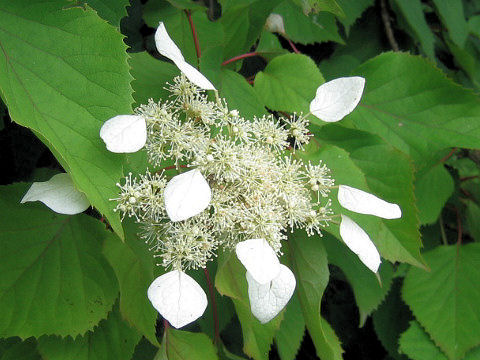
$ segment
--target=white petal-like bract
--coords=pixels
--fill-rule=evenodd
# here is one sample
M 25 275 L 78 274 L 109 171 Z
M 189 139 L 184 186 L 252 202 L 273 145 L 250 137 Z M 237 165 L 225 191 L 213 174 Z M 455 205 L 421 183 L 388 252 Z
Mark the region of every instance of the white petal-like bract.
M 71 215 L 80 213 L 86 210 L 90 205 L 84 193 L 77 190 L 70 176 L 66 173 L 55 174 L 50 180 L 43 182 L 34 182 L 22 199 L 21 203 L 36 201 L 40 201 L 57 213 Z
M 318 87 L 315 97 L 310 104 L 310 112 L 319 119 L 326 122 L 335 122 L 340 120 L 353 111 L 360 101 L 363 91 L 365 83 L 365 79 L 361 77 L 344 77 L 329 81 Z
M 271 13 L 266 20 L 265 27 L 267 31 L 275 33 L 284 34 L 286 33 L 284 25 L 283 17 L 279 14 L 273 13 Z
M 177 270 L 173 270 L 156 278 L 149 287 L 147 293 L 149 299 L 154 307 L 170 324 L 176 328 L 182 327 L 194 321 L 203 314 L 207 306 L 208 301 L 205 293 L 198 283 L 188 275 L 183 272 Z
M 246 276 L 248 285 L 248 291 L 251 309 L 252 314 L 263 324 L 268 322 L 278 315 L 278 314 L 287 304 L 294 292 L 296 281 L 294 275 L 290 269 L 284 265 L 280 263 L 280 272 L 273 280 L 265 284 L 259 284 L 247 270 Z
M 106 121 L 100 129 L 100 136 L 105 143 L 108 150 L 115 153 L 132 153 L 138 151 L 145 145 L 147 137 L 146 121 L 143 117 L 135 115 L 118 115 Z
M 342 219 L 340 225 L 340 235 L 344 242 L 360 259 L 370 270 L 376 273 L 381 262 L 380 255 L 377 249 L 365 231 L 357 224 L 347 216 L 341 214 Z
M 193 83 L 202 89 L 207 90 L 215 90 L 214 85 L 202 74 L 194 67 L 186 62 L 180 50 L 167 33 L 164 23 L 160 22 L 155 34 L 155 41 L 156 47 L 160 54 L 172 60 L 184 75 Z
M 250 274 L 258 283 L 263 284 L 269 283 L 272 280 L 279 274 L 280 268 L 280 263 L 275 252 L 265 239 L 250 239 L 236 244 L 236 254 L 238 258 Z
M 340 185 L 338 193 L 338 201 L 344 208 L 357 213 L 372 215 L 387 219 L 396 219 L 401 217 L 402 213 L 400 207 L 396 204 L 387 202 L 367 192 L 345 185 Z
M 200 213 L 207 208 L 210 203 L 212 194 L 208 183 L 199 170 L 195 169 L 173 177 L 167 184 L 164 191 L 165 205 L 166 211 L 171 221 L 175 222 L 185 220 Z

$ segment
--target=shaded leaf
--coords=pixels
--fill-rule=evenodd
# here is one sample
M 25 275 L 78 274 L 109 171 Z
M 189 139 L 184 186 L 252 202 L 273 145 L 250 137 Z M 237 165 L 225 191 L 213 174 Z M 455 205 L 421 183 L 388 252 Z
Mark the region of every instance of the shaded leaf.
M 67 216 L 55 214 L 41 204 L 33 203 L 20 205 L 19 200 L 27 188 L 26 183 L 0 187 L 0 202 L 2 211 L 0 229 L 0 271 L 2 275 L 0 282 L 0 336 L 19 336 L 24 338 L 46 334 L 67 335 L 75 336 L 93 328 L 100 320 L 105 318 L 112 307 L 118 292 L 118 286 L 113 271 L 101 253 L 102 241 L 112 236 L 99 221 L 85 215 Z
M 45 359 L 56 360 L 129 360 L 133 353 L 136 345 L 140 339 L 140 335 L 123 321 L 117 307 L 115 307 L 113 311 L 109 313 L 108 318 L 101 321 L 99 325 L 92 331 L 87 332 L 84 336 L 79 336 L 74 339 L 71 337 L 62 338 L 57 336 L 42 336 L 38 341 L 38 345 L 39 351 Z
M 297 294 L 294 294 L 286 307 L 283 320 L 280 325 L 280 327 L 275 336 L 275 341 L 281 360 L 294 360 L 302 342 L 305 331 L 305 323 Z
M 126 7 L 129 5 L 129 0 L 87 0 L 88 5 L 97 11 L 98 15 L 104 19 L 108 21 L 113 25 L 119 27 L 120 25 L 120 20 L 127 15 Z

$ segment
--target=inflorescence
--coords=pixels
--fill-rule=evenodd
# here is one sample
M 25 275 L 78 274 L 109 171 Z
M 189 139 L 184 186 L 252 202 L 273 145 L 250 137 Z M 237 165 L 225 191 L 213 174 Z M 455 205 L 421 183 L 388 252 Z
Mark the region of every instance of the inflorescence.
M 321 229 L 327 226 L 332 217 L 329 194 L 334 182 L 325 164 L 305 163 L 295 155 L 295 149 L 303 149 L 310 139 L 307 117 L 295 114 L 291 117 L 267 115 L 251 120 L 243 118 L 237 110 L 229 110 L 225 100 L 217 97 L 213 102 L 195 85 L 182 74 L 165 88 L 171 93 L 171 100 L 157 103 L 152 100 L 136 109 L 136 114 L 144 118 L 147 125 L 147 141 L 145 148 L 152 168 L 160 168 L 172 161 L 177 172 L 181 172 L 188 168 L 198 169 L 208 182 L 212 193 L 210 205 L 200 214 L 183 221 L 172 222 L 165 211 L 164 192 L 169 177 L 163 169 L 134 178 L 129 174 L 123 185 L 117 184 L 121 190 L 115 210 L 134 218 L 142 225 L 141 237 L 151 245 L 151 249 L 161 258 L 161 265 L 176 270 L 204 267 L 215 256 L 217 248 L 221 246 L 232 248 L 241 241 L 260 238 L 266 240 L 277 254 L 281 254 L 282 240 L 286 239 L 286 233 L 296 228 L 306 230 L 308 235 L 321 234 Z

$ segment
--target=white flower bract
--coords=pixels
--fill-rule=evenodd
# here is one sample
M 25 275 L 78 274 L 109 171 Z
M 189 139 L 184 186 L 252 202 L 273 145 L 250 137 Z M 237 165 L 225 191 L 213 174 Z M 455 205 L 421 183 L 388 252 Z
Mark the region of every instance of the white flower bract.
M 273 13 L 271 13 L 266 20 L 265 27 L 267 31 L 281 34 L 285 34 L 286 33 L 284 25 L 283 17 L 279 14 Z
M 160 22 L 155 34 L 155 44 L 159 53 L 173 61 L 180 70 L 189 80 L 200 88 L 206 90 L 215 90 L 214 85 L 203 75 L 196 69 L 185 61 L 183 56 L 180 50 L 170 37 L 166 30 L 164 23 Z
M 198 318 L 203 315 L 208 303 L 206 295 L 204 291 L 196 281 L 188 275 L 181 271 L 173 270 L 156 278 L 149 287 L 147 293 L 149 299 L 156 310 L 176 328 L 180 328 L 194 321 Z
M 118 115 L 106 121 L 100 129 L 100 136 L 105 143 L 108 150 L 115 153 L 132 153 L 137 151 L 144 147 L 147 137 L 146 121 L 142 116 L 136 115 Z
M 375 273 L 377 272 L 381 262 L 380 255 L 377 249 L 365 231 L 357 224 L 347 216 L 342 214 L 341 217 L 342 219 L 340 225 L 340 235 L 345 244 L 349 247 L 350 250 L 357 254 L 359 258 L 371 271 Z
M 275 252 L 267 242 L 263 239 L 251 239 L 238 243 L 235 248 L 237 257 L 245 267 L 250 275 L 260 284 L 265 284 L 271 281 L 279 274 L 280 268 L 280 263 Z
M 358 213 L 372 215 L 387 219 L 395 219 L 400 218 L 402 214 L 400 207 L 396 204 L 390 203 L 383 200 L 368 192 L 345 185 L 340 185 L 338 193 L 338 202 L 346 209 Z
M 174 222 L 185 220 L 198 214 L 207 208 L 210 203 L 212 196 L 211 190 L 209 185 L 199 170 L 196 169 L 174 176 L 167 184 L 164 191 L 165 207 L 170 220 Z
M 363 91 L 365 83 L 365 79 L 361 77 L 345 77 L 341 78 L 338 78 L 325 83 L 318 87 L 315 98 L 310 102 L 310 112 L 319 119 L 326 122 L 337 122 L 353 111 L 360 101 Z
M 285 307 L 295 290 L 296 282 L 294 275 L 290 269 L 281 263 L 279 271 L 277 276 L 269 282 L 264 284 L 258 283 L 247 270 L 246 276 L 248 287 L 248 292 L 252 314 L 263 324 L 268 322 L 277 316 L 280 311 Z
M 54 211 L 61 214 L 72 215 L 80 213 L 86 210 L 90 205 L 84 193 L 77 190 L 69 174 L 65 173 L 61 173 L 55 175 L 46 182 L 34 182 L 21 200 L 21 203 L 37 201 L 41 201 L 47 206 Z

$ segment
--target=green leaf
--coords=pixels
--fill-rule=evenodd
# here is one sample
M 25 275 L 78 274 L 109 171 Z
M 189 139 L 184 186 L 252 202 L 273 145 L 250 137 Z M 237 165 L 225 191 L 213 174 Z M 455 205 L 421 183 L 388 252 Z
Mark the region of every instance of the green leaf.
M 141 104 L 146 104 L 151 97 L 155 101 L 163 100 L 163 101 L 167 100 L 170 93 L 164 89 L 167 82 L 172 83 L 173 78 L 178 75 L 180 75 L 180 72 L 176 66 L 170 63 L 156 59 L 146 52 L 130 54 L 129 63 L 131 67 L 131 73 L 134 79 L 132 85 L 134 91 L 133 96 L 137 106 Z
M 328 261 L 341 269 L 345 275 L 353 290 L 356 302 L 359 309 L 360 317 L 360 326 L 363 326 L 367 318 L 379 305 L 384 299 L 389 290 L 392 283 L 393 271 L 391 264 L 387 262 L 383 262 L 379 270 L 379 275 L 381 280 L 381 284 L 375 274 L 366 267 L 355 254 L 337 239 L 327 233 L 323 235 L 324 244 L 328 254 Z
M 105 318 L 112 307 L 118 292 L 118 288 L 114 273 L 101 252 L 102 241 L 112 236 L 99 221 L 85 215 L 67 216 L 56 214 L 40 203 L 19 204 L 20 200 L 28 187 L 25 183 L 0 187 L 0 205 L 2 210 L 0 228 L 0 274 L 0 336 L 38 337 L 44 334 L 69 335 L 75 336 L 93 328 L 100 320 Z
M 90 201 L 101 213 L 105 214 L 116 233 L 123 236 L 119 215 L 115 213 L 109 199 L 115 197 L 117 190 L 115 186 L 122 174 L 121 155 L 108 152 L 99 136 L 99 129 L 104 121 L 118 114 L 130 114 L 132 100 L 130 83 L 131 79 L 122 35 L 114 28 L 98 17 L 94 11 L 75 8 L 64 10 L 68 2 L 61 0 L 46 1 L 40 0 L 3 1 L 0 7 L 0 16 L 2 20 L 0 27 L 0 86 L 6 101 L 12 120 L 37 132 L 48 141 L 47 145 L 60 157 L 59 161 L 67 165 L 69 172 L 78 188 L 85 193 Z
M 335 0 L 292 0 L 293 2 L 302 7 L 304 14 L 307 15 L 313 12 L 314 13 L 325 11 L 329 12 L 335 15 L 340 17 L 344 17 L 345 15 L 342 9 Z
M 166 354 L 168 360 L 214 360 L 218 359 L 216 348 L 208 337 L 202 333 L 195 333 L 184 331 L 176 330 L 170 327 L 166 332 L 162 346 Z
M 409 158 L 383 141 L 379 137 L 357 130 L 343 128 L 334 124 L 321 127 L 311 125 L 310 130 L 315 136 L 317 144 L 310 142 L 306 158 L 313 162 L 323 161 L 331 171 L 336 184 L 343 184 L 355 187 L 371 193 L 390 202 L 397 203 L 402 210 L 402 219 L 386 220 L 375 217 L 358 214 L 343 209 L 332 195 L 333 209 L 336 213 L 343 213 L 348 215 L 366 231 L 377 246 L 382 256 L 391 261 L 407 262 L 416 266 L 424 267 L 420 251 L 421 244 L 413 190 L 413 169 Z M 339 237 L 338 228 L 329 226 L 326 230 Z
M 302 310 L 300 304 L 297 294 L 294 294 L 287 305 L 283 320 L 278 331 L 275 336 L 275 341 L 281 360 L 294 360 L 302 342 L 305 331 L 305 322 L 302 314 Z
M 426 330 L 438 346 L 447 354 L 450 359 L 461 359 L 469 349 L 480 344 L 480 324 L 478 320 L 480 316 L 480 290 L 477 285 L 480 277 L 480 243 L 472 243 L 462 246 L 440 246 L 431 251 L 425 253 L 425 258 L 431 269 L 430 273 L 416 268 L 411 268 L 405 279 L 402 296 L 419 322 Z
M 222 16 L 219 21 L 223 27 L 224 33 L 224 59 L 229 59 L 235 56 L 240 55 L 249 51 L 259 37 L 264 27 L 267 18 L 274 8 L 281 0 L 272 0 L 268 1 L 260 0 L 229 0 L 221 1 L 222 5 Z
M 8 339 L 0 339 L 0 360 L 43 360 L 37 350 L 37 346 L 36 342 L 34 338 L 29 338 L 22 342 L 17 340 L 19 338 L 12 338 Z
M 343 351 L 338 339 L 328 324 L 320 315 L 320 309 L 322 297 L 328 283 L 329 275 L 327 256 L 322 239 L 316 236 L 308 237 L 304 231 L 297 231 L 289 237 L 288 244 L 290 260 L 293 266 L 297 281 L 297 291 L 306 325 L 310 335 L 314 343 L 318 357 L 326 360 L 341 359 Z
M 446 360 L 448 359 L 432 341 L 427 334 L 422 328 L 418 322 L 412 321 L 408 330 L 404 333 L 402 335 L 400 339 L 400 350 L 414 360 Z M 476 360 L 480 359 L 480 347 L 478 347 L 467 353 L 463 360 Z
M 283 48 L 277 36 L 274 34 L 265 30 L 262 33 L 257 46 L 256 51 L 258 53 L 264 58 L 268 61 L 270 61 L 274 58 L 281 55 L 288 53 L 288 51 Z
M 467 203 L 466 216 L 466 220 L 469 232 L 472 237 L 478 242 L 480 242 L 480 222 L 477 220 L 480 219 L 480 206 L 473 201 L 468 201 Z
M 462 0 L 433 0 L 440 17 L 445 26 L 448 28 L 448 32 L 450 37 L 457 46 L 463 47 L 467 38 L 469 30 L 465 17 L 464 13 Z
M 201 10 L 205 10 L 205 6 L 202 6 L 200 3 L 189 0 L 166 0 L 175 7 L 179 9 Z
M 270 109 L 289 112 L 300 111 L 308 112 L 310 102 L 315 96 L 316 89 L 325 81 L 312 59 L 304 55 L 296 54 L 287 54 L 274 59 L 267 65 L 265 69 L 256 75 L 254 87 L 261 101 Z
M 342 39 L 338 33 L 338 29 L 333 15 L 325 12 L 308 16 L 302 13 L 301 9 L 289 0 L 285 0 L 273 10 L 273 12 L 282 16 L 284 23 L 286 33 L 292 41 L 304 44 L 311 44 L 317 42 L 336 41 L 334 42 L 343 43 Z
M 429 62 L 423 58 L 402 53 L 389 52 L 378 56 L 360 66 L 354 73 L 366 78 L 366 88 L 360 106 L 349 117 L 359 129 L 365 130 L 381 136 L 389 143 L 411 156 L 419 169 L 436 157 L 437 151 L 450 147 L 478 148 L 480 143 L 480 103 L 477 96 L 472 92 L 462 88 L 449 79 Z
M 220 90 L 220 95 L 225 98 L 230 109 L 237 109 L 243 117 L 251 119 L 255 116 L 260 117 L 266 113 L 266 110 L 257 93 L 247 82 L 241 75 L 233 71 L 224 69 L 221 73 L 222 77 L 222 84 Z
M 215 285 L 221 295 L 226 295 L 232 298 L 236 312 L 241 323 L 244 345 L 243 349 L 246 354 L 256 360 L 268 360 L 269 350 L 274 338 L 275 333 L 279 328 L 282 317 L 282 313 L 266 324 L 261 324 L 251 313 L 247 289 L 247 285 L 245 276 L 246 272 L 244 267 L 233 253 L 225 254 L 219 255 L 219 265 L 215 280 Z
M 346 29 L 348 34 L 350 28 L 366 9 L 374 4 L 374 0 L 358 0 L 354 1 L 344 0 L 337 0 L 339 5 L 345 14 L 345 18 L 339 18 L 339 21 L 344 25 Z
M 415 194 L 417 201 L 417 205 L 419 212 L 420 224 L 432 224 L 438 219 L 443 207 L 448 199 L 452 194 L 454 189 L 454 183 L 450 174 L 445 168 L 442 163 L 440 163 L 419 173 L 415 183 Z
M 129 0 L 86 0 L 89 6 L 93 8 L 97 12 L 99 16 L 106 20 L 116 27 L 120 27 L 120 20 L 127 15 L 126 7 L 129 5 Z
M 435 43 L 435 38 L 429 26 L 426 21 L 423 10 L 421 0 L 415 0 L 405 1 L 401 0 L 394 0 L 394 2 L 399 11 L 406 21 L 416 37 L 420 43 L 424 53 L 431 59 L 435 59 L 435 51 L 434 47 Z
M 407 329 L 412 315 L 408 307 L 401 299 L 401 287 L 402 283 L 400 279 L 395 279 L 389 292 L 385 300 L 373 314 L 372 316 L 374 328 L 378 338 L 391 357 L 397 360 L 406 360 L 405 356 L 400 354 L 398 341 L 400 334 Z
M 144 241 L 138 238 L 136 234 L 139 228 L 130 221 L 125 227 L 126 231 L 126 238 L 124 243 L 113 237 L 107 239 L 104 244 L 103 253 L 114 270 L 117 277 L 120 289 L 120 311 L 125 319 L 139 331 L 154 345 L 159 345 L 155 333 L 155 328 L 157 316 L 157 312 L 150 303 L 147 297 L 147 290 L 154 278 L 153 271 L 154 266 L 153 255 L 148 249 Z
M 92 331 L 87 332 L 84 336 L 79 336 L 74 339 L 71 337 L 62 338 L 57 336 L 42 336 L 38 341 L 38 347 L 40 352 L 45 359 L 54 360 L 129 360 L 132 356 L 136 345 L 140 339 L 140 335 L 132 328 L 129 327 L 122 319 L 117 306 L 110 312 L 106 320 L 102 320 L 98 326 Z

